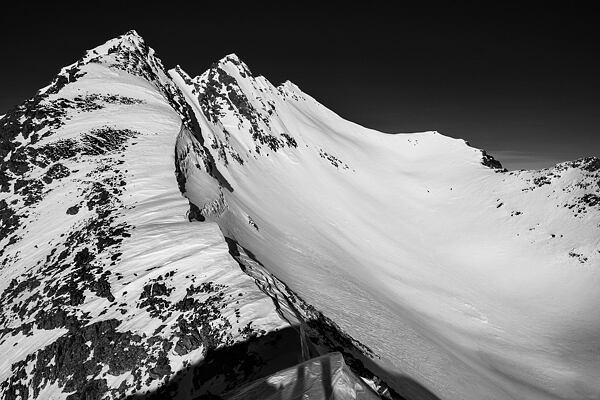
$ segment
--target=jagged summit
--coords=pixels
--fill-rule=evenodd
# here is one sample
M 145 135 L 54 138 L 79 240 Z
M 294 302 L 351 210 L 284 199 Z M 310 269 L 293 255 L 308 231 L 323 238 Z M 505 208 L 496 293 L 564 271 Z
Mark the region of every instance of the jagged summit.
M 148 49 L 144 40 L 135 30 L 130 30 L 124 34 L 117 37 L 113 39 L 109 40 L 103 44 L 89 51 L 90 52 L 99 54 L 108 52 L 108 50 L 116 48 L 126 49 L 133 50 Z
M 135 29 L 131 29 L 124 34 L 119 37 L 119 38 L 123 39 L 127 38 L 126 39 L 137 42 L 144 42 L 144 40 L 142 36 L 138 34 L 138 33 Z
M 299 87 L 295 84 L 289 80 L 284 81 L 284 82 L 277 86 L 279 90 L 286 90 L 291 92 L 302 93 L 303 93 Z
M 230 62 L 236 65 L 244 64 L 245 65 L 241 59 L 234 53 L 230 53 L 219 60 L 217 64 L 222 65 L 228 62 Z
M 116 38 L 109 40 L 103 44 L 87 51 L 81 59 L 61 69 L 54 80 L 47 86 L 39 90 L 36 98 L 29 100 L 36 102 L 44 97 L 57 94 L 66 84 L 74 82 L 82 76 L 81 67 L 91 64 L 108 64 L 121 70 L 126 71 L 134 75 L 142 76 L 159 87 L 165 96 L 172 97 L 173 93 L 172 85 L 160 60 L 155 55 L 154 50 L 148 47 L 141 36 L 132 30 Z

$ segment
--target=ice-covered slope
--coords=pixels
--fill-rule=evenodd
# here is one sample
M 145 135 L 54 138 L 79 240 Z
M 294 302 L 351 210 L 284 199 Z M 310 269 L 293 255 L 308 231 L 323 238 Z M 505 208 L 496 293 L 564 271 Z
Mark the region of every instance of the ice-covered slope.
M 367 129 L 339 117 L 289 82 L 276 88 L 263 77 L 255 77 L 237 57 L 231 54 L 194 79 L 178 68 L 169 72 L 193 107 L 206 144 L 222 177 L 220 184 L 206 174 L 195 149 L 197 138 L 184 133 L 176 145 L 180 177 L 196 218 L 217 221 L 223 233 L 251 251 L 266 268 L 374 353 L 373 357 L 399 392 L 410 397 L 417 390 L 406 382 L 411 377 L 443 399 L 594 399 L 600 397 L 600 290 L 600 160 L 594 158 L 560 164 L 549 170 L 506 172 L 497 161 L 462 141 L 433 132 L 389 135 Z

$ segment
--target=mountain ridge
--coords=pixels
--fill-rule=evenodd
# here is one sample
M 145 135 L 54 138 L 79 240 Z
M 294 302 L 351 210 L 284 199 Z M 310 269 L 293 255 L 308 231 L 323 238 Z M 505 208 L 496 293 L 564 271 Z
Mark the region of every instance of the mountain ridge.
M 82 59 L 62 69 L 54 81 L 0 120 L 2 166 L 0 180 L 2 231 L 2 319 L 0 345 L 7 349 L 29 347 L 1 365 L 2 398 L 31 398 L 63 392 L 65 398 L 120 396 L 166 388 L 174 397 L 230 390 L 262 375 L 260 352 L 248 371 L 234 371 L 226 385 L 216 376 L 178 388 L 177 374 L 202 362 L 209 352 L 300 326 L 296 341 L 307 336 L 315 354 L 340 349 L 351 368 L 383 396 L 418 398 L 517 398 L 525 392 L 533 398 L 562 398 L 575 387 L 579 398 L 592 398 L 598 391 L 591 378 L 597 365 L 577 351 L 567 358 L 540 338 L 538 327 L 560 327 L 545 301 L 551 287 L 568 276 L 567 292 L 548 304 L 573 312 L 563 317 L 590 337 L 596 328 L 590 308 L 594 303 L 593 282 L 597 281 L 598 248 L 600 160 L 590 157 L 536 171 L 504 171 L 496 160 L 465 142 L 435 133 L 387 135 L 346 121 L 288 81 L 275 87 L 263 76 L 255 76 L 237 56 L 230 54 L 193 79 L 178 66 L 168 72 L 135 30 L 87 52 Z M 595 341 L 579 344 L 571 334 L 549 333 L 562 347 L 576 350 Z M 526 335 L 506 333 L 524 315 L 533 323 Z M 76 356 L 52 367 L 52 353 L 64 348 Z M 527 358 L 504 359 L 498 349 L 527 353 Z M 549 265 L 546 280 L 535 281 L 532 276 L 543 271 L 538 258 Z M 129 361 L 113 356 L 128 346 L 134 349 Z M 547 391 L 537 382 L 551 378 L 558 383 Z M 82 362 L 93 357 L 79 373 L 69 363 Z M 558 373 L 559 367 L 572 372 L 579 381 Z M 465 241 L 452 239 L 452 232 L 464 232 Z M 495 312 L 503 303 L 514 315 Z M 458 372 L 441 371 L 439 365 L 452 365 Z M 482 245 L 494 258 L 473 250 Z M 534 294 L 524 297 L 517 287 L 525 287 Z M 588 269 L 571 273 L 563 265 Z M 391 340 L 389 332 L 396 333 L 403 343 Z M 572 292 L 575 300 L 559 305 Z M 288 363 L 301 356 L 290 351 Z M 508 258 L 506 248 L 520 255 Z
M 186 131 L 195 141 L 194 150 L 212 180 L 221 181 L 194 123 L 175 86 L 171 86 L 159 61 L 137 35 L 126 35 L 88 52 L 83 59 L 62 69 L 54 82 L 2 120 L 3 182 L 1 203 L 2 229 L 2 279 L 0 347 L 10 356 L 0 363 L 0 398 L 119 398 L 132 395 L 184 398 L 230 389 L 269 373 L 274 368 L 290 367 L 299 361 L 300 339 L 295 327 L 281 317 L 273 302 L 237 264 L 216 224 L 191 224 L 186 218 L 190 205 L 179 193 L 173 155 L 178 134 Z M 225 364 L 211 372 L 204 371 L 200 361 L 222 347 L 233 348 L 243 343 L 246 349 L 229 354 L 245 368 Z M 338 339 L 325 339 L 337 329 L 326 322 L 312 333 L 334 345 Z M 203 370 L 201 381 L 185 374 Z M 340 347 L 353 361 L 350 348 Z M 372 387 L 387 391 L 383 382 Z M 220 373 L 227 374 L 229 382 L 223 382 Z M 268 345 L 255 346 L 266 339 Z
M 391 323 L 383 317 L 380 338 L 388 331 L 403 331 L 421 347 L 441 358 L 432 365 L 412 367 L 404 372 L 449 398 L 465 398 L 467 389 L 440 387 L 441 382 L 456 382 L 468 376 L 486 387 L 470 391 L 473 398 L 519 398 L 524 392 L 532 398 L 568 398 L 567 392 L 547 394 L 542 386 L 518 384 L 550 379 L 562 381 L 557 390 L 567 390 L 567 376 L 546 377 L 555 368 L 578 368 L 577 376 L 588 376 L 595 367 L 565 367 L 559 350 L 547 344 L 524 344 L 548 334 L 537 330 L 566 318 L 586 331 L 597 329 L 589 307 L 596 297 L 589 285 L 598 280 L 594 267 L 598 262 L 598 224 L 595 205 L 598 189 L 597 158 L 583 159 L 536 171 L 508 171 L 480 150 L 469 147 L 464 141 L 433 133 L 394 135 L 379 134 L 348 122 L 304 96 L 280 96 L 272 85 L 232 67 L 215 69 L 187 81 L 174 78 L 192 105 L 216 159 L 234 190 L 222 195 L 194 192 L 193 187 L 185 194 L 207 220 L 217 221 L 225 234 L 253 251 L 268 269 L 336 321 L 354 337 L 367 337 L 368 323 L 359 311 L 339 310 L 332 306 L 345 297 L 341 291 L 324 300 L 322 296 L 335 289 L 320 283 L 346 279 L 351 287 L 371 287 L 373 297 L 360 293 L 366 302 L 408 312 L 402 316 L 411 323 Z M 381 263 L 389 265 L 377 273 L 390 279 L 376 279 L 361 272 L 370 263 L 363 254 L 373 254 L 370 246 L 380 247 Z M 518 319 L 531 320 L 529 307 L 536 309 L 538 322 L 531 324 L 529 337 L 514 333 L 497 335 Z M 544 346 L 545 352 L 530 351 L 528 360 L 519 365 L 520 354 L 510 358 L 499 349 Z M 581 288 L 577 301 L 565 292 L 558 297 L 553 289 L 568 273 L 571 289 Z M 379 230 L 369 226 L 381 217 L 381 210 L 393 211 L 398 228 L 383 224 Z M 397 359 L 404 350 L 389 350 L 395 366 L 418 363 L 410 357 Z M 451 364 L 462 372 L 440 378 L 437 363 Z M 584 305 L 587 311 L 560 317 L 561 310 Z M 584 272 L 568 272 L 567 264 L 576 269 L 579 262 L 593 268 Z M 503 314 L 491 317 L 507 303 L 515 317 Z M 299 268 L 308 269 L 317 279 L 292 273 Z M 361 342 L 381 350 L 381 339 Z M 555 340 L 578 346 L 572 337 L 559 337 Z M 187 176 L 202 176 L 202 170 L 188 169 Z M 395 264 L 401 263 L 408 277 L 401 275 Z M 335 271 L 323 271 L 322 265 L 336 266 Z M 463 285 L 470 297 L 461 302 Z M 316 167 L 325 161 L 334 168 Z M 428 266 L 420 271 L 409 264 Z M 407 210 L 397 209 L 393 204 L 402 204 Z M 454 333 L 440 334 L 442 327 Z M 382 311 L 374 306 L 372 316 Z M 489 341 L 481 331 L 495 338 Z M 439 274 L 449 274 L 440 282 Z

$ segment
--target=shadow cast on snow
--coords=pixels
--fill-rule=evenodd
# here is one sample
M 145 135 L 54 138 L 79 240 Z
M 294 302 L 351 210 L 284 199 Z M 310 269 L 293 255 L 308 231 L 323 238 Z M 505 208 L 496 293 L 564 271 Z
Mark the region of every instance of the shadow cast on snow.
M 252 336 L 241 342 L 225 347 L 208 350 L 201 361 L 193 365 L 189 365 L 161 383 L 158 388 L 146 393 L 133 394 L 127 399 L 136 400 L 151 400 L 179 398 L 194 400 L 205 400 L 226 399 L 228 395 L 250 383 L 319 356 L 333 352 L 341 353 L 347 366 L 357 375 L 371 378 L 380 377 L 386 382 L 387 397 L 396 400 L 441 400 L 421 384 L 407 376 L 400 375 L 387 371 L 367 357 L 360 356 L 361 352 L 350 339 L 324 318 L 319 317 L 313 320 L 305 321 L 304 330 L 297 326 L 270 332 L 262 336 Z M 330 360 L 325 357 L 320 360 L 320 367 L 324 399 L 332 399 L 333 391 Z M 298 368 L 291 399 L 302 398 L 301 392 L 304 388 L 305 372 L 303 368 Z M 233 240 L 226 237 L 230 254 L 239 262 L 238 244 Z M 276 400 L 280 394 L 272 386 L 263 393 L 270 393 Z M 247 255 L 260 264 L 251 252 L 244 249 Z M 240 267 L 244 272 L 246 267 L 240 262 Z M 397 392 L 388 385 L 392 384 Z
M 226 347 L 208 350 L 203 360 L 196 364 L 190 365 L 177 373 L 155 390 L 144 394 L 135 394 L 127 398 L 132 400 L 136 399 L 153 400 L 174 398 L 177 392 L 181 390 L 186 398 L 193 399 L 221 399 L 222 394 L 258 379 L 269 375 L 302 362 L 299 333 L 296 329 L 290 327 L 277 331 L 271 332 L 259 337 L 252 337 L 245 341 Z
M 171 399 L 176 397 L 178 392 L 186 399 L 195 400 L 212 400 L 225 399 L 224 394 L 282 370 L 296 365 L 304 361 L 300 341 L 300 333 L 294 326 L 277 331 L 271 332 L 259 337 L 253 337 L 230 346 L 207 350 L 203 360 L 183 369 L 164 382 L 156 389 L 146 393 L 139 393 L 129 396 L 127 400 L 146 400 Z M 400 389 L 404 396 L 397 393 L 390 393 L 393 399 L 418 400 L 439 400 L 439 398 L 417 382 L 408 377 L 398 376 L 393 378 L 396 387 Z M 324 358 L 321 365 L 324 399 L 332 398 L 333 390 L 331 372 L 328 358 Z M 302 398 L 301 391 L 304 387 L 304 368 L 298 368 L 292 399 Z M 314 346 L 309 345 L 310 357 L 319 356 Z M 272 387 L 272 395 L 277 396 L 276 390 Z M 348 365 L 357 373 L 356 368 L 352 368 L 352 360 Z M 338 351 L 341 349 L 331 349 L 331 351 Z

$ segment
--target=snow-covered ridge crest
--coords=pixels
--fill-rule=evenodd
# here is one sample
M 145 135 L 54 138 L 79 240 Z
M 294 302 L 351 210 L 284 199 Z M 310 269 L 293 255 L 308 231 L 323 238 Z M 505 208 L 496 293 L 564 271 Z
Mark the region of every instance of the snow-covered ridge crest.
M 98 62 L 102 57 L 118 51 L 132 52 L 136 52 L 145 57 L 152 56 L 155 52 L 147 47 L 142 37 L 138 35 L 136 31 L 132 30 L 116 38 L 110 40 L 86 52 L 82 58 L 75 62 L 62 68 L 55 79 L 47 86 L 39 90 L 38 94 L 44 94 L 49 90 L 57 91 L 57 86 L 61 87 L 65 80 L 67 82 L 75 78 L 74 71 L 80 66 L 90 62 Z
M 418 141 L 415 135 L 419 134 L 390 135 L 366 128 L 345 120 L 310 96 L 289 80 L 275 86 L 263 76 L 253 74 L 245 63 L 233 53 L 212 64 L 208 70 L 193 78 L 179 66 L 169 71 L 172 77 L 187 97 L 191 105 L 208 117 L 209 123 L 225 125 L 216 127 L 217 131 L 223 131 L 222 135 L 215 136 L 211 131 L 206 132 L 206 136 L 222 149 L 221 154 L 231 152 L 230 157 L 244 159 L 242 148 L 251 151 L 260 152 L 265 146 L 271 150 L 282 148 L 287 140 L 286 123 L 277 112 L 281 102 L 289 102 L 280 106 L 287 109 L 296 108 L 307 118 L 316 113 L 320 116 L 314 122 L 328 125 L 325 129 L 334 131 L 342 126 L 347 135 L 356 132 L 369 135 L 384 136 L 389 142 L 394 141 L 393 136 L 412 136 Z M 472 152 L 480 163 L 493 169 L 502 170 L 501 164 L 483 150 L 470 148 L 464 140 L 451 138 L 435 132 L 424 132 L 420 134 L 433 135 L 432 142 L 436 142 L 441 156 L 445 146 L 459 147 Z M 248 129 L 230 130 L 226 127 L 234 117 L 238 124 L 249 124 Z M 250 132 L 253 141 L 245 140 L 241 132 Z M 395 139 L 395 144 L 401 146 L 405 139 Z M 233 133 L 234 141 L 230 140 L 230 133 Z M 227 110 L 231 111 L 226 118 Z

